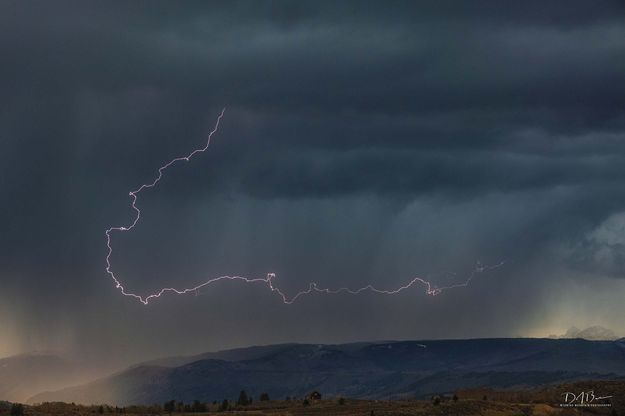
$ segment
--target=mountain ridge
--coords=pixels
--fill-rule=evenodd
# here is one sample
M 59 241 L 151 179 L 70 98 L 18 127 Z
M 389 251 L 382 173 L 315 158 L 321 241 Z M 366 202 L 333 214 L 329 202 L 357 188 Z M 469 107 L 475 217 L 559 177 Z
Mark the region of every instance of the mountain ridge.
M 118 373 L 78 386 L 34 395 L 28 402 L 59 401 L 82 403 L 112 403 L 121 405 L 159 403 L 172 399 L 185 401 L 198 400 L 210 401 L 236 398 L 241 389 L 256 397 L 263 391 L 276 398 L 300 397 L 313 390 L 320 390 L 324 395 L 366 398 L 411 397 L 451 391 L 462 388 L 532 386 L 588 379 L 602 380 L 625 377 L 625 344 L 615 341 L 593 341 L 578 339 L 515 338 L 486 338 L 488 339 L 398 341 L 340 344 L 282 344 L 221 351 L 190 356 L 182 365 L 168 367 L 154 364 L 173 361 L 151 360 Z

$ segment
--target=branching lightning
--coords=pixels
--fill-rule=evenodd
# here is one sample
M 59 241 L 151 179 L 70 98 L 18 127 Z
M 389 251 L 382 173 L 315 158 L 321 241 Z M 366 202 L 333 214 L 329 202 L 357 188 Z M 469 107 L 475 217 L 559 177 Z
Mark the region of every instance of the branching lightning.
M 277 287 L 274 282 L 276 277 L 275 273 L 269 273 L 263 278 L 251 278 L 239 276 L 222 276 L 210 279 L 194 287 L 179 289 L 171 287 L 165 287 L 154 293 L 143 296 L 127 291 L 112 269 L 111 258 L 113 251 L 111 235 L 116 232 L 129 232 L 137 225 L 141 217 L 141 211 L 137 206 L 138 194 L 145 190 L 156 187 L 163 176 L 165 170 L 178 162 L 189 162 L 196 154 L 205 152 L 211 144 L 212 136 L 218 131 L 221 120 L 225 112 L 225 107 L 220 113 L 213 129 L 208 135 L 206 144 L 202 147 L 194 150 L 185 156 L 177 157 L 169 161 L 158 169 L 158 174 L 152 182 L 144 184 L 135 190 L 128 192 L 131 199 L 131 207 L 135 213 L 133 221 L 129 225 L 108 228 L 105 232 L 108 251 L 106 258 L 106 272 L 112 279 L 117 289 L 124 295 L 135 299 L 146 305 L 152 300 L 158 298 L 167 293 L 180 294 L 196 293 L 200 289 L 223 280 L 238 281 L 245 283 L 257 283 L 266 285 L 272 293 L 277 294 L 284 304 L 291 304 L 303 296 L 315 293 L 328 294 L 347 294 L 356 295 L 366 291 L 384 295 L 393 295 L 419 284 L 425 287 L 425 293 L 434 296 L 450 289 L 468 286 L 476 275 L 502 266 L 504 262 L 488 266 L 482 265 L 479 261 L 474 269 L 463 282 L 441 287 L 436 286 L 426 279 L 419 277 L 415 277 L 404 285 L 394 289 L 378 289 L 371 284 L 357 289 L 342 287 L 337 289 L 321 288 L 315 282 L 311 282 L 307 289 L 301 291 L 290 297 Z

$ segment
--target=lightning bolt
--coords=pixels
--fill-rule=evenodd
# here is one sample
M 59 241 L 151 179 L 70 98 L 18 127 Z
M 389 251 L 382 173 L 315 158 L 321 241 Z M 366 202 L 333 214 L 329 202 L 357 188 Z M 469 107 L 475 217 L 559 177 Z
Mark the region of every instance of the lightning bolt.
M 485 266 L 478 262 L 474 269 L 463 282 L 441 287 L 436 286 L 426 279 L 419 277 L 415 277 L 404 285 L 394 289 L 378 289 L 371 284 L 357 289 L 351 289 L 347 287 L 342 287 L 337 289 L 321 288 L 315 282 L 311 282 L 306 290 L 301 291 L 290 297 L 277 287 L 274 283 L 276 273 L 268 273 L 264 278 L 252 278 L 240 276 L 222 276 L 210 279 L 194 287 L 179 289 L 171 287 L 165 287 L 154 293 L 144 296 L 128 291 L 123 285 L 112 269 L 111 258 L 113 253 L 112 238 L 112 233 L 119 233 L 130 232 L 139 223 L 141 216 L 141 211 L 137 206 L 138 196 L 142 191 L 156 187 L 162 178 L 165 170 L 177 163 L 188 162 L 197 154 L 205 152 L 211 144 L 211 139 L 218 130 L 226 109 L 224 108 L 220 113 L 213 129 L 208 135 L 206 143 L 203 147 L 194 150 L 189 154 L 172 159 L 158 169 L 158 174 L 152 182 L 143 184 L 135 190 L 128 192 L 131 199 L 131 207 L 134 212 L 134 218 L 129 225 L 108 228 L 105 232 L 108 251 L 106 257 L 106 272 L 111 278 L 122 295 L 133 298 L 146 305 L 152 300 L 169 293 L 181 295 L 191 293 L 196 293 L 200 289 L 223 280 L 238 281 L 250 284 L 258 283 L 263 284 L 273 293 L 277 294 L 284 304 L 291 304 L 303 296 L 315 293 L 326 294 L 346 294 L 357 295 L 364 292 L 371 292 L 383 295 L 395 295 L 418 284 L 424 286 L 426 295 L 436 296 L 449 289 L 464 287 L 468 286 L 475 276 L 484 272 L 495 269 L 503 265 L 503 261 L 495 265 Z

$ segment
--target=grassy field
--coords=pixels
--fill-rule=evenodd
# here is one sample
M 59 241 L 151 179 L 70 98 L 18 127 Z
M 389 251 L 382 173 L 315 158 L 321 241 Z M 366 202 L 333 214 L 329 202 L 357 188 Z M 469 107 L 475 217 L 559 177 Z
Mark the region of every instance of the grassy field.
M 320 415 L 355 416 L 417 415 L 484 416 L 499 416 L 516 415 L 520 416 L 579 415 L 625 415 L 625 381 L 611 381 L 607 382 L 592 382 L 553 386 L 534 390 L 514 390 L 496 391 L 488 389 L 465 390 L 456 392 L 457 400 L 454 400 L 448 395 L 437 400 L 395 400 L 391 401 L 338 399 L 319 400 L 304 404 L 303 400 L 257 402 L 246 406 L 229 405 L 227 411 L 219 404 L 209 404 L 206 412 L 166 412 L 161 405 L 117 407 L 102 405 L 86 406 L 63 403 L 47 403 L 31 406 L 24 406 L 23 414 L 35 416 L 54 415 L 122 415 L 208 415 L 213 414 L 249 416 L 257 415 L 292 416 Z M 576 392 L 593 390 L 599 395 L 612 395 L 610 407 L 563 408 L 558 404 L 562 402 L 562 393 L 567 391 Z M 0 408 L 0 415 L 11 415 L 11 409 L 6 406 Z
M 353 415 L 366 416 L 373 415 L 377 416 L 390 415 L 479 415 L 494 416 L 503 415 L 540 415 L 563 414 L 558 410 L 539 404 L 527 405 L 488 401 L 472 400 L 444 403 L 435 405 L 427 401 L 399 401 L 385 402 L 361 400 L 346 400 L 344 404 L 340 404 L 335 400 L 323 400 L 305 407 L 301 403 L 271 402 L 262 405 L 248 406 L 225 411 L 219 410 L 217 406 L 204 413 L 183 413 L 173 412 L 172 415 L 208 415 L 213 414 L 251 416 L 256 415 L 291 416 L 322 415 Z M 76 406 L 69 404 L 54 403 L 49 405 L 35 406 L 26 406 L 24 415 L 99 415 L 98 407 Z M 158 409 L 139 408 L 135 409 L 126 408 L 123 414 L 146 415 L 166 415 L 171 414 Z M 114 411 L 110 413 L 105 410 L 104 415 L 122 414 Z M 10 414 L 7 410 L 4 414 Z
M 213 414 L 249 416 L 258 415 L 288 416 L 327 415 L 357 416 L 415 415 L 424 416 L 428 415 L 487 416 L 499 416 L 516 415 L 520 416 L 579 415 L 603 414 L 610 415 L 611 410 L 591 410 L 562 409 L 555 406 L 536 403 L 528 404 L 475 400 L 471 399 L 454 402 L 446 402 L 436 405 L 428 401 L 419 401 L 413 400 L 385 402 L 361 400 L 346 400 L 345 404 L 340 404 L 335 400 L 324 400 L 308 406 L 303 406 L 299 403 L 272 402 L 259 406 L 248 406 L 244 408 L 223 411 L 215 408 L 203 413 L 168 413 L 161 410 L 135 409 L 127 409 L 124 414 L 145 415 L 209 415 Z M 46 406 L 26 406 L 24 415 L 81 415 L 99 415 L 98 410 L 90 407 L 67 404 L 54 404 L 53 408 Z M 123 414 L 113 412 L 103 414 Z

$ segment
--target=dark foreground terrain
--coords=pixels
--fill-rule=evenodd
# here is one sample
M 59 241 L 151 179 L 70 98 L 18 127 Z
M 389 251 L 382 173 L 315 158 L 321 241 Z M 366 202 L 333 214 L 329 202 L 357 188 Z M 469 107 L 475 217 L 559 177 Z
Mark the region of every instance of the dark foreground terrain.
M 233 402 L 223 403 L 171 403 L 175 409 L 168 408 L 168 403 L 161 405 L 116 407 L 105 405 L 86 406 L 59 402 L 24 406 L 16 412 L 26 415 L 95 415 L 99 414 L 160 415 L 189 415 L 216 414 L 249 416 L 256 415 L 294 416 L 301 415 L 362 415 L 366 416 L 403 415 L 454 415 L 471 416 L 475 415 L 492 416 L 516 415 L 523 416 L 560 415 L 625 415 L 625 381 L 590 381 L 556 385 L 538 389 L 514 390 L 475 389 L 457 391 L 452 395 L 434 396 L 426 400 L 363 400 L 336 398 L 317 400 L 300 398 L 287 400 L 255 402 L 245 405 L 240 405 Z M 563 407 L 566 392 L 583 393 L 592 391 L 596 398 L 586 402 L 587 407 L 580 407 L 580 399 L 571 403 L 578 407 Z M 5 403 L 0 406 L 0 415 L 11 415 L 10 404 Z M 596 399 L 600 396 L 613 396 L 609 399 Z

